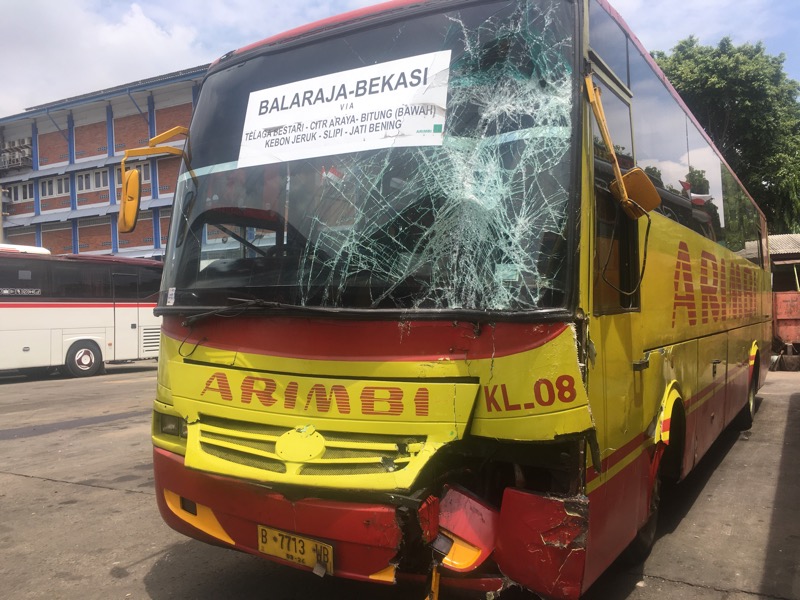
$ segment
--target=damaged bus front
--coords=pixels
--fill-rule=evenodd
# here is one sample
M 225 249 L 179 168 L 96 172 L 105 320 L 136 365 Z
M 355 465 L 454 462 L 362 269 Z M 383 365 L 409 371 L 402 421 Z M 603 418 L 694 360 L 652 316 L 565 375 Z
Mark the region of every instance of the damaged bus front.
M 596 439 L 585 383 L 586 344 L 577 258 L 580 205 L 579 4 L 568 0 L 390 3 L 289 33 L 226 56 L 212 66 L 199 94 L 177 189 L 158 313 L 164 318 L 153 432 L 157 495 L 163 517 L 173 528 L 190 536 L 324 574 L 388 583 L 407 577 L 493 592 L 515 582 L 551 598 L 576 598 L 584 588 L 588 525 L 586 474 Z

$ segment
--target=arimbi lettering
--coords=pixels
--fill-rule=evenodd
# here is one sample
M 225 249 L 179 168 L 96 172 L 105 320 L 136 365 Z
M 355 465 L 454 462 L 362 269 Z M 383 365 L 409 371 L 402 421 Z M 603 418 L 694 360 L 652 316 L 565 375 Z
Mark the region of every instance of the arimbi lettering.
M 684 314 L 689 326 L 744 318 L 754 316 L 757 311 L 757 274 L 756 269 L 729 262 L 707 251 L 700 252 L 699 271 L 695 274 L 687 242 L 681 241 L 678 245 L 673 282 L 673 296 L 672 327 L 675 327 L 679 312 Z
M 290 381 L 284 386 L 275 379 L 263 377 L 247 376 L 241 382 L 238 392 L 239 403 L 246 405 L 261 406 L 268 408 L 281 404 L 285 411 L 315 411 L 319 413 L 330 413 L 335 410 L 341 415 L 350 415 L 353 404 L 348 388 L 340 384 L 327 385 L 317 381 L 301 391 L 301 384 L 296 381 Z M 394 386 L 379 386 L 367 385 L 360 388 L 357 400 L 361 415 L 399 417 L 405 414 L 409 408 L 406 401 L 408 397 L 402 388 Z M 235 396 L 226 372 L 219 371 L 212 374 L 206 381 L 200 396 L 216 397 L 226 402 L 233 402 Z M 429 415 L 430 396 L 428 388 L 418 386 L 413 395 L 413 416 L 424 417 Z M 298 397 L 304 399 L 298 403 Z

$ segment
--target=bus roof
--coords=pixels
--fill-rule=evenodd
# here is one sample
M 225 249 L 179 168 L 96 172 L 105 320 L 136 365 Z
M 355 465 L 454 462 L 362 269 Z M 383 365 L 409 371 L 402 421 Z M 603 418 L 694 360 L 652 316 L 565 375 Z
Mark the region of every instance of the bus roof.
M 256 49 L 300 38 L 313 33 L 323 31 L 340 25 L 354 23 L 375 15 L 384 16 L 397 10 L 412 6 L 422 6 L 433 2 L 427 0 L 391 0 L 336 15 L 300 26 L 274 35 L 236 50 L 213 62 L 211 68 L 217 65 L 224 58 L 231 56 L 237 56 Z
M 49 255 L 51 254 L 49 250 L 41 247 L 10 244 L 4 244 L 0 243 L 0 252 L 14 253 L 41 254 Z
M 47 249 L 41 248 L 33 248 L 33 250 L 6 250 L 6 245 L 0 245 L 0 252 L 8 252 L 7 258 L 22 257 L 21 255 L 26 254 L 25 258 L 43 260 L 47 261 L 84 263 L 128 265 L 148 267 L 163 267 L 163 263 L 157 260 L 145 258 L 122 257 L 115 255 L 88 255 L 76 254 L 52 255 Z

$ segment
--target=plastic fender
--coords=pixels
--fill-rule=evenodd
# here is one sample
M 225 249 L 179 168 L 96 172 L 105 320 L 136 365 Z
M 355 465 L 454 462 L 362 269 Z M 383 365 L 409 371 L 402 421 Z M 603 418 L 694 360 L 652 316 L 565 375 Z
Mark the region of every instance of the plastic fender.
M 661 404 L 661 408 L 656 427 L 653 441 L 657 444 L 662 441 L 664 445 L 669 445 L 670 422 L 674 407 L 676 403 L 682 403 L 681 395 L 677 387 L 677 382 L 673 380 L 668 384 Z
M 754 341 L 751 346 L 749 354 L 749 381 L 752 381 L 754 370 L 756 363 L 756 358 L 759 353 L 759 349 L 758 342 Z

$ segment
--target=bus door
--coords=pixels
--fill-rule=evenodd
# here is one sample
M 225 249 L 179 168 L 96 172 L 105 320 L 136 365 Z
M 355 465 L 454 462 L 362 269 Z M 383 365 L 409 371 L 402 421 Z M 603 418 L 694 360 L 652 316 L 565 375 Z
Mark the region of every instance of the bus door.
M 630 106 L 623 93 L 616 93 L 612 82 L 596 76 L 594 81 L 601 88 L 603 105 L 614 146 L 613 150 L 606 148 L 595 120 L 593 131 L 595 214 L 595 245 L 593 261 L 593 317 L 589 330 L 596 356 L 590 384 L 602 464 L 602 473 L 586 479 L 590 497 L 591 544 L 609 557 L 617 556 L 634 536 L 641 522 L 648 514 L 648 468 L 643 452 L 644 411 L 643 400 L 644 340 L 640 300 L 639 222 L 628 217 L 609 189 L 614 176 L 612 150 L 623 170 L 633 167 Z M 596 568 L 605 569 L 608 561 L 600 556 L 589 562 Z
M 138 278 L 137 274 L 119 273 L 112 273 L 113 287 L 114 319 L 114 351 L 112 357 L 106 357 L 110 360 L 126 360 L 139 358 L 139 320 L 137 303 L 138 293 Z
M 597 422 L 602 464 L 602 472 L 595 483 L 598 491 L 591 498 L 598 513 L 596 533 L 600 548 L 609 548 L 609 556 L 616 556 L 637 531 L 638 512 L 646 509 L 642 498 L 647 472 L 641 459 L 643 421 L 642 370 L 643 344 L 642 325 L 638 293 L 626 294 L 635 288 L 638 281 L 637 223 L 630 220 L 618 206 L 603 182 L 596 180 L 597 213 L 596 242 L 594 265 L 594 314 L 590 334 L 596 350 L 594 373 L 591 379 L 594 397 L 602 412 Z

